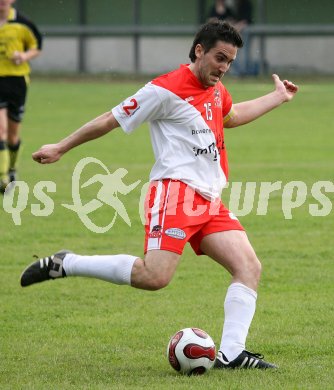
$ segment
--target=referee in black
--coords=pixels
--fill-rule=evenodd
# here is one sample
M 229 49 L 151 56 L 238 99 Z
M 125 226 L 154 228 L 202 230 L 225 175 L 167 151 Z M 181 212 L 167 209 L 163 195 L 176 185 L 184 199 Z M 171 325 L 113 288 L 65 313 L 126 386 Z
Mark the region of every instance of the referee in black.
M 16 180 L 17 158 L 21 143 L 20 136 L 20 125 L 24 114 L 26 97 L 30 71 L 29 61 L 40 54 L 42 42 L 42 37 L 35 24 L 18 12 L 13 6 L 14 0 L 0 0 L 0 192 L 4 193 L 8 184 Z

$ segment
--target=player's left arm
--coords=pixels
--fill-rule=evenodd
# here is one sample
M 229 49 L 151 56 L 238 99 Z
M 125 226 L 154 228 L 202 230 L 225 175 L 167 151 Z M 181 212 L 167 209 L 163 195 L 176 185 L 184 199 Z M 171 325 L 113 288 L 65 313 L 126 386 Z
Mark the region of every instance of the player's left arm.
M 14 52 L 12 57 L 12 61 L 17 65 L 19 65 L 23 63 L 23 62 L 27 62 L 40 55 L 41 51 L 39 49 L 35 48 L 25 51 L 21 52 L 17 51 Z
M 292 100 L 295 95 L 298 91 L 298 86 L 287 80 L 281 81 L 279 77 L 275 74 L 273 74 L 273 78 L 275 85 L 275 91 L 255 99 L 239 103 L 233 105 L 231 112 L 232 112 L 227 121 L 224 122 L 224 126 L 228 128 L 235 127 L 251 122 L 284 103 Z
M 21 26 L 20 33 L 17 38 L 17 39 L 23 43 L 24 50 L 15 51 L 12 56 L 12 61 L 17 65 L 27 62 L 39 56 L 41 52 L 42 48 L 42 36 L 35 24 L 21 15 L 20 14 L 18 20 Z
M 32 154 L 32 158 L 37 162 L 43 164 L 49 164 L 57 161 L 66 153 L 70 150 L 84 143 L 98 138 L 119 127 L 119 124 L 110 110 L 85 124 L 65 138 L 55 144 L 48 144 L 43 146 L 38 150 Z

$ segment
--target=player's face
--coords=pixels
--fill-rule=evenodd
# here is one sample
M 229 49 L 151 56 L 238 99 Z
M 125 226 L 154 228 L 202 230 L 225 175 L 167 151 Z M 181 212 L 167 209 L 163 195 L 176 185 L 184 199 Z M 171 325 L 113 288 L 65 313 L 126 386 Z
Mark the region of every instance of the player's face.
M 215 85 L 224 75 L 229 69 L 232 63 L 235 59 L 237 54 L 237 48 L 231 44 L 221 41 L 217 41 L 216 45 L 207 52 L 205 53 L 203 48 L 200 44 L 196 46 L 195 52 L 197 58 L 194 65 L 194 70 L 196 75 L 202 84 L 206 87 L 210 87 Z
M 9 10 L 9 9 L 14 2 L 16 0 L 0 0 L 0 11 L 5 11 Z

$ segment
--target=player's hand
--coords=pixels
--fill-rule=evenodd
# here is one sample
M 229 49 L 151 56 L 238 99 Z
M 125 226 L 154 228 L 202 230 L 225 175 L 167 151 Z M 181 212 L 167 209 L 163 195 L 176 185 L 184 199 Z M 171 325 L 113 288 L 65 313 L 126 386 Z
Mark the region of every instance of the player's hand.
M 26 54 L 23 52 L 15 51 L 11 59 L 12 60 L 14 64 L 19 65 L 26 61 Z
M 293 83 L 292 82 L 287 80 L 281 81 L 278 75 L 277 74 L 273 74 L 272 76 L 275 83 L 275 87 L 276 91 L 280 94 L 283 102 L 287 102 L 291 100 L 295 95 L 298 91 L 298 86 Z
M 63 154 L 60 150 L 59 146 L 56 144 L 49 144 L 43 146 L 37 151 L 32 154 L 32 156 L 33 160 L 41 164 L 48 164 L 53 163 L 59 160 Z

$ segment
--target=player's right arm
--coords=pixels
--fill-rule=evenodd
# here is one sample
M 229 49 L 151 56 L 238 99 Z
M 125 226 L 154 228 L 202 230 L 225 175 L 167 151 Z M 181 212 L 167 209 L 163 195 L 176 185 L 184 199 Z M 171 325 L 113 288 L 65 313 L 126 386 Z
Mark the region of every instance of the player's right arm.
M 120 126 L 118 122 L 111 111 L 101 115 L 84 125 L 67 137 L 56 144 L 50 144 L 42 146 L 40 149 L 32 154 L 32 158 L 37 162 L 43 164 L 49 164 L 57 161 L 67 152 L 77 146 L 100 137 Z

